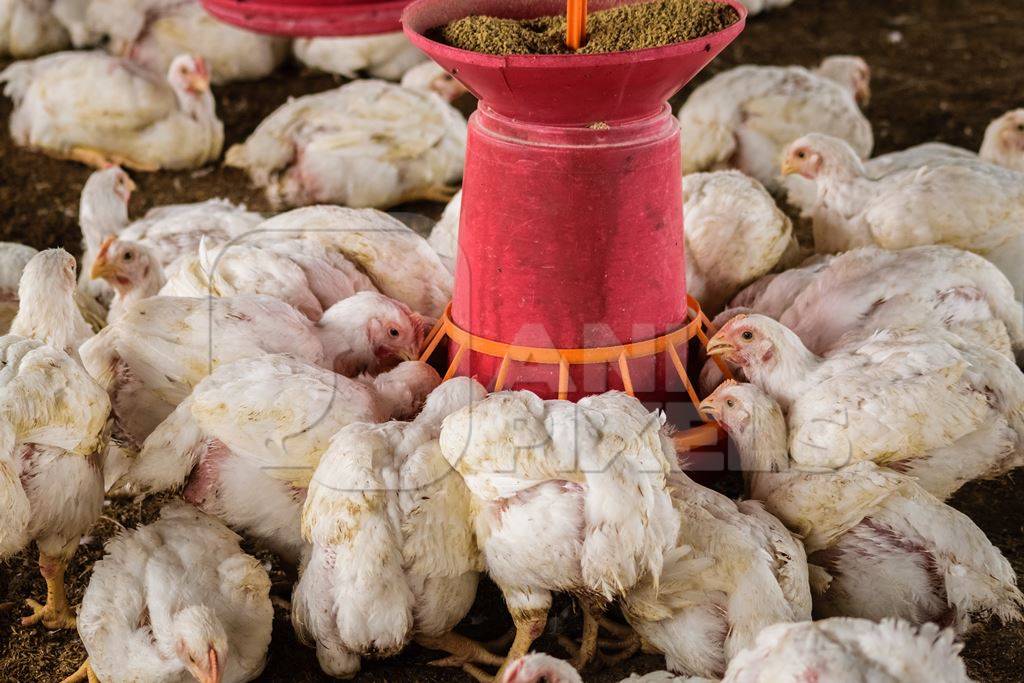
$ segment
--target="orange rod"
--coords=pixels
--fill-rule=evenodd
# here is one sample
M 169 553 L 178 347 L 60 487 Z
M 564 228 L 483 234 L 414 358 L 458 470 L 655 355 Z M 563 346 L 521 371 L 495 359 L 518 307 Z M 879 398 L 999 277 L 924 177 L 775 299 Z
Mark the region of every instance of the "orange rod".
M 465 345 L 460 345 L 454 356 L 446 373 L 444 376 L 442 381 L 446 381 L 452 378 L 458 369 L 464 354 L 468 347 Z
M 625 392 L 632 397 L 634 392 L 626 356 L 623 353 L 618 359 L 620 374 Z
M 567 0 L 567 29 L 566 44 L 575 51 L 580 49 L 583 44 L 586 35 L 587 13 L 587 0 Z
M 510 355 L 506 352 L 501 361 L 495 382 L 494 391 L 497 392 L 502 390 L 506 381 L 509 367 Z
M 558 398 L 561 400 L 566 400 L 568 395 L 569 373 L 569 363 L 565 358 L 561 358 L 559 365 L 558 392 Z

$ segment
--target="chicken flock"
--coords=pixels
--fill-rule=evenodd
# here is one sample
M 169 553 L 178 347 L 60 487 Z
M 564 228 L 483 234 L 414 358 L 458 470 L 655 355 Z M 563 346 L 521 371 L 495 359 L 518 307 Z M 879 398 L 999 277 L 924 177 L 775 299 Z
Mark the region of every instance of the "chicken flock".
M 1004 475 L 1024 459 L 1024 124 L 1024 109 L 993 120 L 977 153 L 936 142 L 871 159 L 870 68 L 859 56 L 831 56 L 814 67 L 743 66 L 719 74 L 694 90 L 680 111 L 688 290 L 716 320 L 700 376 L 701 412 L 725 428 L 739 452 L 746 491 L 739 502 L 691 480 L 665 417 L 619 391 L 567 402 L 516 390 L 491 393 L 472 378 L 446 379 L 419 358 L 429 331 L 451 297 L 456 262 L 466 121 L 451 103 L 466 90 L 399 35 L 294 40 L 254 35 L 214 21 L 192 0 L 0 0 L 0 51 L 17 58 L 0 76 L 14 107 L 8 127 L 15 144 L 95 167 L 80 196 L 81 255 L 0 242 L 0 559 L 36 546 L 46 599 L 30 600 L 22 628 L 77 629 L 89 657 L 67 681 L 250 681 L 262 672 L 271 640 L 273 587 L 265 567 L 241 549 L 242 540 L 272 552 L 293 581 L 288 607 L 294 631 L 329 677 L 352 678 L 366 660 L 393 656 L 413 643 L 443 655 L 436 663 L 501 683 L 578 682 L 589 666 L 625 661 L 640 650 L 663 655 L 666 670 L 629 681 L 968 681 L 959 640 L 979 623 L 1021 621 L 1024 599 L 1010 563 L 971 520 L 943 502 L 969 481 Z M 290 51 L 302 64 L 355 79 L 333 90 L 285 102 L 242 142 L 227 149 L 210 84 L 268 76 Z M 201 168 L 223 157 L 283 212 L 269 217 L 222 199 L 157 207 L 131 218 L 132 172 Z M 66 597 L 64 577 L 76 549 L 102 514 L 105 497 L 151 495 L 179 493 L 155 521 L 110 540 L 77 610 Z M 458 632 L 485 575 L 500 588 L 515 628 L 505 645 L 479 643 Z M 568 662 L 530 651 L 539 635 L 562 625 L 548 616 L 556 593 L 572 597 L 583 620 L 578 639 L 561 638 Z M 449 202 L 428 240 L 382 210 L 414 199 Z M 790 2 L 745 0 L 752 14 Z

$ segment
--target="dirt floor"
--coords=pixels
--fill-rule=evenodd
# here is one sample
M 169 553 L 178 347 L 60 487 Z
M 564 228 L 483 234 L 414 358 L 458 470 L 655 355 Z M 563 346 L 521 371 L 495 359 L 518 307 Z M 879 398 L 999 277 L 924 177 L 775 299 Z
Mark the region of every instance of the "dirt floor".
M 741 63 L 812 64 L 830 53 L 857 53 L 868 59 L 873 69 L 874 99 L 867 113 L 874 125 L 878 154 L 934 139 L 977 149 L 987 122 L 1005 110 L 1024 104 L 1024 50 L 1020 30 L 1024 23 L 1024 3 L 1014 0 L 797 0 L 792 7 L 752 20 L 744 34 L 701 77 Z M 0 135 L 0 239 L 25 242 L 39 248 L 62 246 L 77 253 L 80 237 L 76 219 L 78 195 L 89 171 L 83 167 L 15 149 L 6 135 Z M 25 597 L 39 597 L 44 588 L 31 555 L 25 553 L 0 565 L 0 682 L 55 682 L 75 670 L 85 654 L 74 633 L 52 633 L 17 626 Z M 290 66 L 261 82 L 217 87 L 218 111 L 225 122 L 228 144 L 238 142 L 287 97 L 325 90 L 339 81 Z M 225 197 L 263 211 L 269 207 L 238 171 L 216 167 L 193 172 L 134 175 L 139 187 L 131 208 L 136 216 L 152 205 Z M 1013 478 L 967 486 L 952 503 L 968 514 L 1010 558 L 1017 572 L 1024 574 L 1024 498 Z M 971 674 L 980 681 L 1017 682 L 1024 680 L 1024 627 L 985 626 L 969 639 L 965 654 Z M 152 519 L 158 504 L 120 501 L 110 504 L 92 536 L 85 540 L 69 572 L 70 600 L 79 601 L 92 563 L 102 555 L 102 543 L 118 530 Z M 296 644 L 286 615 L 279 611 L 265 681 L 325 681 L 313 653 Z M 460 673 L 425 666 L 432 655 L 414 647 L 398 659 L 367 665 L 359 681 L 421 681 L 470 680 Z M 481 640 L 501 635 L 509 625 L 495 588 L 486 585 L 462 631 Z M 661 668 L 658 657 L 637 657 L 621 666 L 587 674 L 587 681 L 616 681 L 630 673 Z M 548 632 L 575 628 L 575 616 L 564 601 L 553 609 Z M 552 636 L 545 635 L 537 647 L 559 652 Z M 436 216 L 439 206 L 403 207 Z M 8 119 L 9 102 L 2 100 L 0 119 Z M 467 100 L 459 104 L 468 112 L 474 104 Z

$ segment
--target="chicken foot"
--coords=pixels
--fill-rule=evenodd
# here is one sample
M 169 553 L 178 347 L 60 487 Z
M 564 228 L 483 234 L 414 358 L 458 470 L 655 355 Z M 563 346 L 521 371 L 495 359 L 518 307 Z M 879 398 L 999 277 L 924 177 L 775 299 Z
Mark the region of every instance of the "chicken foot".
M 151 172 L 159 170 L 159 166 L 136 161 L 120 155 L 109 154 L 98 149 L 86 147 L 72 147 L 66 155 L 69 160 L 75 161 L 97 169 L 102 169 L 114 165 L 123 166 L 138 171 Z
M 100 683 L 99 679 L 92 669 L 88 659 L 86 659 L 80 667 L 72 674 L 60 682 L 61 683 L 90 683 Z
M 47 629 L 56 630 L 66 628 L 71 629 L 76 627 L 76 619 L 68 603 L 65 588 L 64 577 L 67 565 L 66 560 L 51 557 L 40 552 L 39 561 L 40 571 L 47 583 L 47 595 L 45 605 L 31 599 L 26 600 L 26 604 L 33 610 L 33 614 L 22 619 L 22 626 L 31 626 L 41 623 Z
M 602 616 L 593 617 L 594 609 L 581 605 L 584 619 L 582 640 L 578 646 L 571 638 L 563 636 L 558 638 L 560 644 L 571 656 L 571 663 L 579 670 L 593 659 L 606 666 L 615 665 L 630 658 L 640 650 L 642 644 L 638 635 L 628 626 L 618 624 Z M 612 638 L 599 638 L 601 628 L 611 633 Z
M 494 666 L 502 666 L 504 658 L 491 652 L 483 645 L 467 637 L 454 632 L 450 632 L 441 636 L 435 637 L 420 635 L 416 636 L 416 642 L 427 649 L 449 652 L 450 656 L 429 663 L 433 666 L 446 667 L 451 666 L 460 667 L 467 663 L 473 663 Z

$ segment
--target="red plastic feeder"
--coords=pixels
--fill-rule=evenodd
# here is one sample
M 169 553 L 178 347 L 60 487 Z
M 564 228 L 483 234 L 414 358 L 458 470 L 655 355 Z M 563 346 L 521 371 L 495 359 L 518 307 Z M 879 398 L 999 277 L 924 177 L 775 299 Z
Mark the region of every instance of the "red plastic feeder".
M 220 20 L 256 32 L 287 36 L 302 37 L 363 35 L 401 31 L 400 17 L 409 0 L 201 0 L 205 10 Z
M 418 0 L 406 9 L 402 20 L 410 40 L 458 79 L 481 101 L 470 120 L 454 296 L 449 316 L 440 323 L 434 346 L 445 333 L 450 339 L 452 372 L 474 376 L 488 387 L 528 389 L 544 397 L 578 398 L 612 389 L 626 390 L 647 401 L 684 401 L 686 342 L 707 322 L 698 311 L 688 311 L 685 282 L 679 129 L 667 102 L 743 30 L 747 10 L 735 0 L 724 0 L 739 13 L 739 21 L 720 32 L 688 42 L 638 51 L 588 55 L 487 55 L 453 48 L 425 37 L 429 30 L 471 14 L 523 19 L 565 12 L 565 0 Z M 624 0 L 590 0 L 591 12 L 624 4 Z

